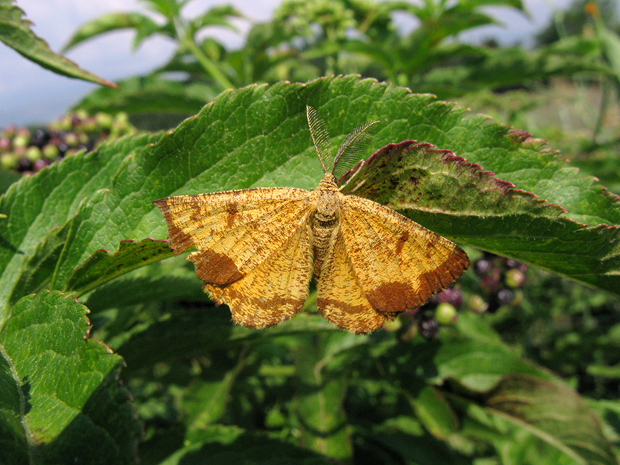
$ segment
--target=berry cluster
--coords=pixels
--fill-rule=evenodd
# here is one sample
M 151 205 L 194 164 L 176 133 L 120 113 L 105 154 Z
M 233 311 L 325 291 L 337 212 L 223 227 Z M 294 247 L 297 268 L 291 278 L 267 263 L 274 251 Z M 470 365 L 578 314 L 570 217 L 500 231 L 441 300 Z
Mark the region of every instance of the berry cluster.
M 486 252 L 483 257 L 475 261 L 472 267 L 475 274 L 480 278 L 479 285 L 479 293 L 472 295 L 468 301 L 468 305 L 471 310 L 478 312 L 487 312 L 494 313 L 502 306 L 510 305 L 515 306 L 519 305 L 523 299 L 523 295 L 520 289 L 524 284 L 526 280 L 527 265 L 512 259 L 497 256 Z
M 114 116 L 101 112 L 91 117 L 81 110 L 66 115 L 45 128 L 33 128 L 9 126 L 0 132 L 0 168 L 6 170 L 13 170 L 26 174 L 39 171 L 49 164 L 66 156 L 70 156 L 82 150 L 90 151 L 103 140 L 135 132 L 135 128 L 130 124 L 126 114 L 120 113 Z

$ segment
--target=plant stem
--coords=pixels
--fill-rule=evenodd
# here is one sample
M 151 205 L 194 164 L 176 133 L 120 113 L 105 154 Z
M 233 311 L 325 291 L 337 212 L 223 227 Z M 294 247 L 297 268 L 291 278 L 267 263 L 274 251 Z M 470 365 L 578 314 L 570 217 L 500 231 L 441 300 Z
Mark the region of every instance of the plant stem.
M 235 89 L 236 87 L 222 72 L 216 64 L 204 54 L 202 50 L 195 41 L 193 36 L 189 33 L 188 29 L 184 26 L 180 18 L 175 21 L 175 27 L 177 35 L 182 45 L 186 47 L 196 58 L 205 71 L 221 86 L 223 90 L 228 88 Z

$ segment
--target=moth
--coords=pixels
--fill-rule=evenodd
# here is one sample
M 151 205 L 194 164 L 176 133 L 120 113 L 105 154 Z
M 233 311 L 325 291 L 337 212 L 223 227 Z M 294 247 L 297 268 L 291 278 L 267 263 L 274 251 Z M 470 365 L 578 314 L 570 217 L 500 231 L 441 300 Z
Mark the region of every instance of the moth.
M 468 256 L 459 246 L 386 207 L 367 199 L 340 193 L 335 174 L 341 173 L 344 165 L 359 153 L 370 135 L 368 131 L 376 122 L 365 123 L 355 128 L 345 139 L 336 154 L 330 154 L 330 143 L 325 124 L 314 108 L 307 106 L 307 118 L 312 139 L 324 173 L 318 187 L 311 191 L 295 188 L 257 188 L 164 198 L 153 202 L 160 210 L 167 223 L 169 246 L 176 255 L 193 246 L 197 248 L 187 258 L 195 264 L 197 276 L 204 281 L 204 288 L 218 304 L 228 304 L 235 322 L 251 328 L 269 327 L 291 318 L 301 310 L 308 296 L 310 280 L 314 275 L 317 291 L 316 308 L 325 318 L 339 327 L 355 333 L 367 333 L 377 329 L 400 313 L 417 307 L 454 282 L 469 266 Z

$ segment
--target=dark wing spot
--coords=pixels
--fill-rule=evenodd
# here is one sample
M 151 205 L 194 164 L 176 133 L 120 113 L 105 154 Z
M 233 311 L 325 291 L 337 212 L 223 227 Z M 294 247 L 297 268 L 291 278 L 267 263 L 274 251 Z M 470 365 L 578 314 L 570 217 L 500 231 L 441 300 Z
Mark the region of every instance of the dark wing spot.
M 223 254 L 217 253 L 207 249 L 203 251 L 193 253 L 188 256 L 188 259 L 195 263 L 197 276 L 206 283 L 215 284 L 219 286 L 224 286 L 232 283 L 240 279 L 244 276 L 238 269 L 233 260 Z

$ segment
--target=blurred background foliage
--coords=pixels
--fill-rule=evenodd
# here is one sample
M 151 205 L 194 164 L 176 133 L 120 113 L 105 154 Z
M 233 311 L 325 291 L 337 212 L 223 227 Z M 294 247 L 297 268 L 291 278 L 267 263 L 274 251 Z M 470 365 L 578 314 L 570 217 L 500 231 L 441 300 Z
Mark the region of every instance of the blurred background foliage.
M 544 445 L 539 435 L 475 406 L 486 393 L 462 386 L 457 376 L 442 378 L 441 389 L 426 390 L 440 342 L 481 334 L 498 336 L 513 352 L 556 374 L 586 399 L 587 404 L 605 419 L 604 431 L 618 453 L 620 433 L 620 304 L 616 298 L 510 260 L 469 249 L 473 269 L 455 287 L 437 296 L 416 315 L 404 315 L 371 338 L 376 348 L 364 343 L 356 353 L 354 337 L 318 330 L 315 334 L 248 337 L 233 345 L 223 344 L 198 357 L 164 360 L 136 369 L 130 362 L 123 374 L 145 426 L 145 437 L 140 449 L 142 463 L 161 463 L 175 451 L 183 451 L 164 463 L 182 463 L 181 458 L 213 457 L 222 452 L 217 444 L 234 444 L 264 453 L 274 439 L 298 444 L 346 463 L 413 463 L 537 464 L 580 463 Z M 182 13 L 186 0 L 144 0 L 148 12 L 111 13 L 81 26 L 65 48 L 94 46 L 98 35 L 122 29 L 135 30 L 134 49 L 153 35 L 164 35 L 178 44 L 175 54 L 167 64 L 147 75 L 131 77 L 119 83 L 120 89 L 101 88 L 82 99 L 70 114 L 44 128 L 4 128 L 0 138 L 3 190 L 23 174 L 38 170 L 79 150 L 91 150 L 102 140 L 138 131 L 169 128 L 197 111 L 225 89 L 282 81 L 306 81 L 325 75 L 354 73 L 437 95 L 543 138 L 583 171 L 601 179 L 612 192 L 620 192 L 620 21 L 615 0 L 576 1 L 537 34 L 535 46 L 502 46 L 492 41 L 475 44 L 459 41 L 460 33 L 498 22 L 485 7 L 498 6 L 525 13 L 521 0 L 424 0 L 419 2 L 360 0 L 284 0 L 269 22 L 252 23 L 242 47 L 232 50 L 205 32 L 215 25 L 235 29 L 236 20 L 251 23 L 241 12 L 224 4 L 187 19 Z M 200 301 L 191 268 L 175 259 L 155 266 L 164 267 L 187 287 L 192 299 L 149 303 L 98 312 L 96 291 L 86 304 L 92 309 L 93 335 L 122 353 L 132 333 L 164 316 L 190 320 L 209 303 Z M 227 309 L 207 309 L 221 316 L 222 328 L 228 325 Z M 414 26 L 409 32 L 399 26 L 398 18 L 406 17 Z M 265 443 L 247 436 L 244 431 L 265 433 Z M 213 439 L 210 447 L 195 448 L 209 433 Z M 311 454 L 295 460 L 322 463 Z M 314 411 L 319 403 L 330 413 Z

